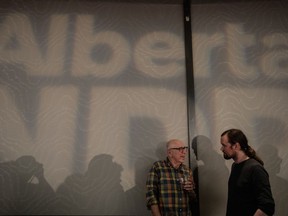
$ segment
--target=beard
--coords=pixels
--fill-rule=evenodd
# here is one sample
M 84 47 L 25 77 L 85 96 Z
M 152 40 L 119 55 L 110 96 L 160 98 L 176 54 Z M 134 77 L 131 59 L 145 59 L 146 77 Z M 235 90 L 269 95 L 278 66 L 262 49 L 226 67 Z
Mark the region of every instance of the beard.
M 229 160 L 232 158 L 232 157 L 228 155 L 225 153 L 223 153 L 223 155 L 224 159 Z

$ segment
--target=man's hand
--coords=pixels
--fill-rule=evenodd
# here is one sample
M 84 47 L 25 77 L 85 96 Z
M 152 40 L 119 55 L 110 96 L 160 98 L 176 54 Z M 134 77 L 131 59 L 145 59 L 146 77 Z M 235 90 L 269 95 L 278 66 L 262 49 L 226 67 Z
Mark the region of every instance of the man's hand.
M 184 189 L 190 192 L 192 192 L 195 188 L 195 184 L 192 178 L 188 178 L 185 182 L 184 180 L 183 187 Z
M 161 215 L 158 205 L 153 205 L 152 204 L 151 209 L 152 216 L 161 216 Z
M 261 209 L 259 209 L 255 212 L 254 216 L 268 216 L 268 215 L 264 213 Z

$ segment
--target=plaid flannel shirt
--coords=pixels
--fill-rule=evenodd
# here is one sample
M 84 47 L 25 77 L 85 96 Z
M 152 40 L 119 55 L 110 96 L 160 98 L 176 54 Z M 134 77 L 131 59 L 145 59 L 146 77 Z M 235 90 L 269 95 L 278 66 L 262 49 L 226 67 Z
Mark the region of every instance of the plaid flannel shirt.
M 155 162 L 149 172 L 146 183 L 147 191 L 146 196 L 147 206 L 149 210 L 152 205 L 158 205 L 162 215 L 177 216 L 190 216 L 191 214 L 192 193 L 187 191 L 183 190 L 181 186 L 180 179 L 188 176 L 192 178 L 192 171 L 187 166 L 183 164 L 177 169 L 174 168 L 168 158 L 166 160 L 160 161 Z

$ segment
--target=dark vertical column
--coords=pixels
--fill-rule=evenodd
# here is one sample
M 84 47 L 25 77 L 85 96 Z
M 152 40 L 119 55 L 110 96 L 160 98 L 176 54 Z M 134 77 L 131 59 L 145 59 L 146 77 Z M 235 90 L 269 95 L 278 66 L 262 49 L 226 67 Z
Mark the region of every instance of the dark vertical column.
M 192 42 L 191 9 L 191 0 L 183 0 L 183 9 L 184 27 L 185 53 L 186 73 L 186 77 L 187 99 L 187 108 L 188 126 L 188 130 L 189 156 L 189 165 L 191 168 L 191 159 L 190 155 L 191 147 L 191 142 L 192 138 L 195 134 L 195 91 L 194 80 L 193 61 Z M 198 180 L 198 168 L 193 171 L 194 178 L 196 185 L 196 191 L 198 199 L 198 202 L 193 204 L 193 213 L 192 211 L 193 216 L 200 216 L 199 203 L 199 192 L 198 185 L 199 187 Z
M 191 138 L 192 138 L 195 132 L 195 100 L 194 79 L 193 63 L 192 46 L 192 42 L 191 21 L 191 13 L 190 6 L 191 8 L 190 0 L 183 0 L 184 16 L 184 27 L 185 53 L 186 73 L 186 77 L 187 99 L 187 105 L 188 127 L 188 138 L 189 143 L 191 142 Z

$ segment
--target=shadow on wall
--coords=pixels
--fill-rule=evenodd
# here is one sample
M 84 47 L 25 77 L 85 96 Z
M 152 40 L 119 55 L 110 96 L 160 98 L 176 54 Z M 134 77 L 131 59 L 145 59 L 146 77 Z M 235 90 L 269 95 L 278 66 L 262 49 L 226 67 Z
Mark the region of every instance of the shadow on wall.
M 57 195 L 57 204 L 58 214 L 68 214 L 73 215 L 77 214 L 92 215 L 90 214 L 99 215 L 114 215 L 125 214 L 126 207 L 125 206 L 125 196 L 124 191 L 120 183 L 121 179 L 120 179 L 122 170 L 123 170 L 121 166 L 113 161 L 112 155 L 102 154 L 93 157 L 88 166 L 87 171 L 83 174 L 73 174 L 67 177 L 64 183 L 59 186 L 56 193 Z
M 80 214 L 109 215 L 107 214 L 115 215 L 124 214 L 126 209 L 125 204 L 125 195 L 122 187 L 120 184 L 120 177 L 123 169 L 120 165 L 114 162 L 112 156 L 103 154 L 94 157 L 90 162 L 87 171 L 83 174 L 73 174 L 67 177 L 64 183 L 61 184 L 55 193 L 44 177 L 44 170 L 41 164 L 36 161 L 34 157 L 30 156 L 23 156 L 14 161 L 5 162 L 0 165 L 0 207 L 0 215 L 47 215 L 64 214 L 69 215 Z
M 14 161 L 5 162 L 0 165 L 0 215 L 12 215 L 16 214 L 39 215 L 150 215 L 150 211 L 146 209 L 146 180 L 149 169 L 156 160 L 164 159 L 166 155 L 166 136 L 165 129 L 162 124 L 158 120 L 147 118 L 134 118 L 131 127 L 131 133 L 132 133 L 130 162 L 135 171 L 135 186 L 124 192 L 121 184 L 121 173 L 123 169 L 119 164 L 114 162 L 112 156 L 107 154 L 102 154 L 94 156 L 91 160 L 85 173 L 75 173 L 67 177 L 63 183 L 61 183 L 55 192 L 45 179 L 43 166 L 39 163 L 31 156 L 23 156 Z
M 127 203 L 128 207 L 127 212 L 130 215 L 151 215 L 151 213 L 147 210 L 146 203 L 146 196 L 145 198 L 146 190 L 146 176 L 151 166 L 151 165 L 154 161 L 152 158 L 142 157 L 136 161 L 135 166 L 135 186 L 125 192 L 126 194 Z
M 55 204 L 55 193 L 44 177 L 44 170 L 42 165 L 36 161 L 34 157 L 30 156 L 20 156 L 16 161 L 12 161 L 1 163 L 0 168 L 0 211 L 0 215 L 38 215 L 53 214 L 53 208 Z
M 258 150 L 258 153 L 264 162 L 264 165 L 266 169 L 269 174 L 269 178 L 271 186 L 272 192 L 275 202 L 275 216 L 283 216 L 287 215 L 288 209 L 287 202 L 288 204 L 288 181 L 277 175 L 281 172 L 280 171 L 282 160 L 279 156 L 278 154 L 278 150 L 274 146 L 268 144 L 262 145 L 261 146 Z
M 224 158 L 216 152 L 213 148 L 212 142 L 208 137 L 200 135 L 193 138 L 192 143 L 192 148 L 195 154 L 199 165 L 193 170 L 198 172 L 199 180 L 196 184 L 197 184 L 199 193 L 200 209 L 200 216 L 222 215 L 226 215 L 226 203 L 228 190 L 227 189 L 228 184 L 229 172 L 228 168 L 226 167 Z
M 275 201 L 275 216 L 286 216 L 288 211 L 288 180 L 279 176 L 281 172 L 281 164 L 283 163 L 283 159 L 279 157 L 279 152 L 278 148 L 282 146 L 286 146 L 287 135 L 287 131 L 285 131 L 286 126 L 281 120 L 270 118 L 257 118 L 257 132 L 258 143 L 260 143 L 260 147 L 258 148 L 257 152 L 261 158 L 264 162 L 264 166 L 269 174 L 269 178 L 271 186 L 272 193 Z
M 130 164 L 134 170 L 135 178 L 135 186 L 126 191 L 127 210 L 127 214 L 132 215 L 140 215 L 145 216 L 151 215 L 150 211 L 146 208 L 146 181 L 149 170 L 155 161 L 165 159 L 166 155 L 166 130 L 163 123 L 157 119 L 143 116 L 145 117 L 137 117 L 131 118 L 130 123 L 130 131 L 131 135 L 130 146 Z

